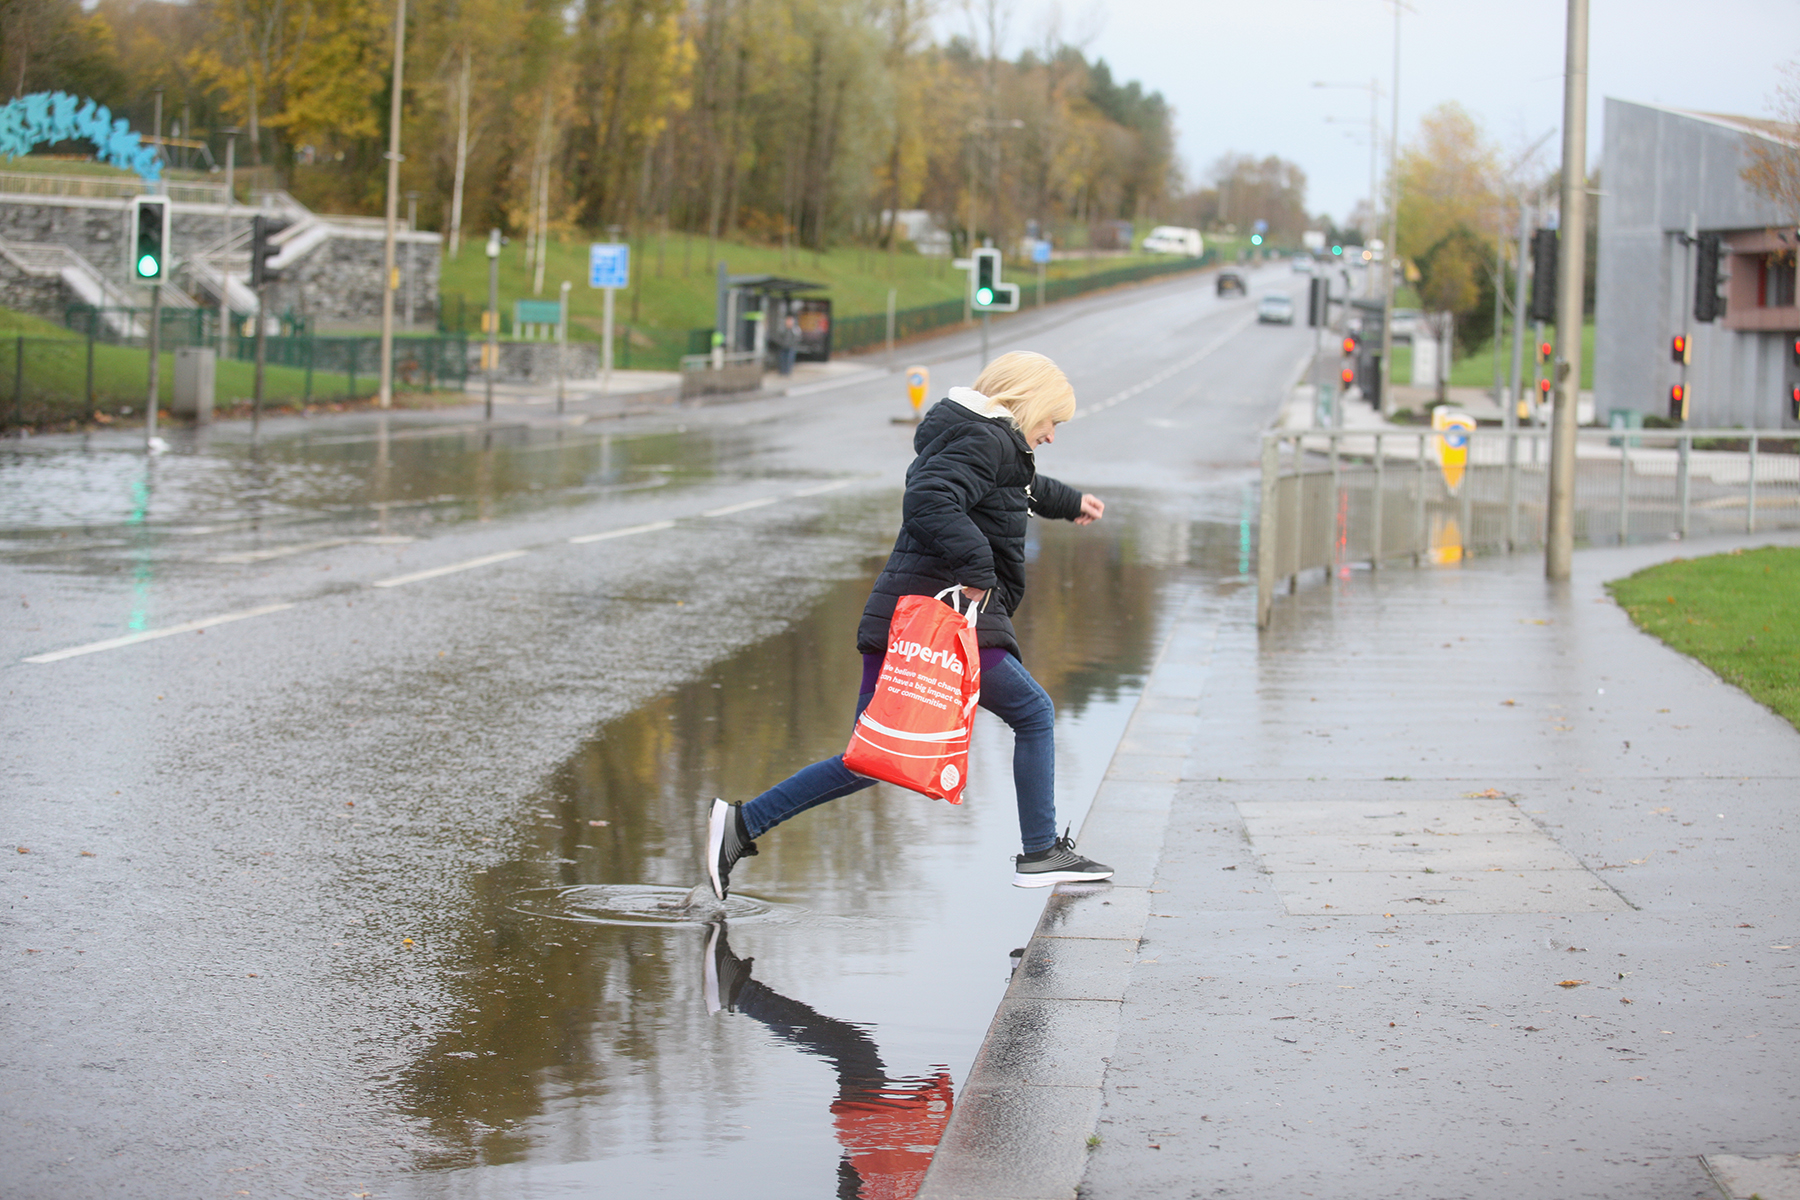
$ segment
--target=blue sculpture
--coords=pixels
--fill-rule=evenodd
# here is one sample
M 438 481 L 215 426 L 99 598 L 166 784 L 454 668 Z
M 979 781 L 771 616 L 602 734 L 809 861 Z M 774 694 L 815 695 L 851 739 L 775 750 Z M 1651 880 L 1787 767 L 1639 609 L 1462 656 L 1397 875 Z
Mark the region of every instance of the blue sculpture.
M 106 106 L 61 92 L 30 94 L 12 101 L 0 109 L 0 156 L 24 156 L 37 144 L 80 138 L 95 143 L 99 159 L 138 173 L 147 183 L 159 179 L 163 163 L 156 147 L 143 144 L 124 118 L 114 119 Z

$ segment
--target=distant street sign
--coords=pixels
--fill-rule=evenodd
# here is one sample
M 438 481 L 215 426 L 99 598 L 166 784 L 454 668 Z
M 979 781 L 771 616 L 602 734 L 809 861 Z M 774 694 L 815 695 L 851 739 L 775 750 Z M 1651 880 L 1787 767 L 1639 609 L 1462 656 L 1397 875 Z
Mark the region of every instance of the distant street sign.
M 560 301 L 520 300 L 515 302 L 514 325 L 539 324 L 555 325 L 561 322 L 561 306 Z
M 1051 262 L 1052 243 L 1046 239 L 1038 239 L 1033 247 L 1032 262 L 1040 264 L 1045 264 Z
M 1253 225 L 1253 232 L 1257 234 L 1266 234 L 1268 230 L 1268 222 L 1263 219 L 1257 219 Z
M 629 287 L 629 244 L 603 244 L 590 244 L 590 267 L 589 282 L 591 288 L 620 289 Z

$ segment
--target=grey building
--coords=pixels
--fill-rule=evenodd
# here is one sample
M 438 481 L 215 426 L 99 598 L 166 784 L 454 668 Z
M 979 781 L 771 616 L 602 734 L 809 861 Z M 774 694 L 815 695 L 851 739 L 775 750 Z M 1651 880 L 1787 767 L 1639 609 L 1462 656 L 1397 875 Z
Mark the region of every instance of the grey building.
M 1603 423 L 1614 408 L 1670 416 L 1670 389 L 1684 378 L 1682 365 L 1673 360 L 1672 338 L 1687 335 L 1691 360 L 1685 369 L 1689 425 L 1706 427 L 1797 428 L 1790 391 L 1800 380 L 1794 361 L 1800 318 L 1795 295 L 1795 247 L 1800 213 L 1784 212 L 1749 188 L 1742 177 L 1752 138 L 1788 150 L 1800 139 L 1800 131 L 1765 121 L 1672 109 L 1606 98 L 1599 208 L 1595 368 L 1596 415 Z M 1691 232 L 1721 234 L 1728 277 L 1724 317 L 1707 324 L 1695 320 L 1694 246 L 1683 236 Z

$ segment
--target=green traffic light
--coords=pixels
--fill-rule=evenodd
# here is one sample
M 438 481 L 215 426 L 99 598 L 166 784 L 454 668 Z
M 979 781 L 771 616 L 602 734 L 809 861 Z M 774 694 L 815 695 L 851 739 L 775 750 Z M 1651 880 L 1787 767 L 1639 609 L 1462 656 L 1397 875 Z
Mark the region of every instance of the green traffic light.
M 976 296 L 977 303 L 984 305 L 989 305 L 993 303 L 995 293 L 991 288 L 985 287 L 977 289 Z
M 144 278 L 152 278 L 158 275 L 159 271 L 157 259 L 152 255 L 145 254 L 139 259 L 137 265 L 138 274 Z
M 1341 245 L 1333 245 L 1332 252 L 1334 256 L 1341 256 L 1343 252 L 1343 249 Z
M 1259 234 L 1253 234 L 1250 240 L 1252 245 L 1259 246 L 1263 243 L 1263 237 Z

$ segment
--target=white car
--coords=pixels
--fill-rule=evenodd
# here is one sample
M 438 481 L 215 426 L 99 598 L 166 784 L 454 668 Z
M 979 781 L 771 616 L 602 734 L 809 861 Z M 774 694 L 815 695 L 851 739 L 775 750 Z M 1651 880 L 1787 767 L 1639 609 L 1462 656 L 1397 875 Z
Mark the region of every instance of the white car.
M 1141 244 L 1141 249 L 1147 253 L 1163 253 L 1199 257 L 1203 254 L 1204 246 L 1201 233 L 1197 229 L 1179 227 L 1161 226 L 1154 228 Z
M 1276 323 L 1292 325 L 1294 321 L 1294 303 L 1288 295 L 1280 293 L 1271 293 L 1262 297 L 1257 306 L 1257 319 L 1259 323 Z

